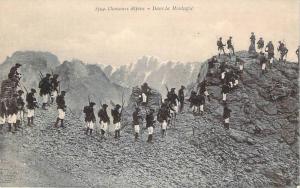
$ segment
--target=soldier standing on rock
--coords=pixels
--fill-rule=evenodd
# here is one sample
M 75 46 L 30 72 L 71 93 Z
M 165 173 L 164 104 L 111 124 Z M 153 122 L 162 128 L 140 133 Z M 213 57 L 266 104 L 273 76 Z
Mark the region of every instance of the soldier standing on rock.
M 141 87 L 141 92 L 142 90 L 141 96 L 141 100 L 143 105 L 146 105 L 148 101 L 148 96 L 151 89 L 150 88 L 147 83 L 144 83 Z
M 61 127 L 64 127 L 64 119 L 66 110 L 66 106 L 67 107 L 65 102 L 65 98 L 64 98 L 66 93 L 65 91 L 61 91 L 61 93 L 56 99 L 57 106 L 58 112 L 58 116 L 56 122 L 54 126 L 57 127 L 59 122 L 60 120 L 61 122 Z
M 225 83 L 226 84 L 223 84 L 221 92 L 222 94 L 222 99 L 224 104 L 226 104 L 227 98 L 227 94 L 229 93 L 230 89 L 229 85 Z
M 162 136 L 163 138 L 166 134 L 166 131 L 168 123 L 168 121 L 171 117 L 170 113 L 170 109 L 169 109 L 167 104 L 165 103 L 164 103 L 159 110 L 158 114 L 157 115 L 157 119 L 161 124 Z
M 146 116 L 146 127 L 148 130 L 148 138 L 147 142 L 150 143 L 152 143 L 153 138 L 154 124 L 155 122 L 154 117 L 153 113 L 154 115 L 154 109 L 150 109 L 150 111 Z
M 188 100 L 190 103 L 190 108 L 192 108 L 192 112 L 195 113 L 198 111 L 196 103 L 197 97 L 197 93 L 195 91 L 191 91 L 191 94 L 189 99 Z
M 227 131 L 229 128 L 229 119 L 231 115 L 230 116 L 231 111 L 227 106 L 226 104 L 224 107 L 223 115 L 224 123 L 224 127 Z
M 121 121 L 121 110 L 122 110 L 120 105 L 118 104 L 117 104 L 114 109 L 111 110 L 111 114 L 113 118 L 113 123 L 115 127 L 115 139 L 121 138 L 120 137 Z
M 9 101 L 7 112 L 8 117 L 7 119 L 9 128 L 9 132 L 13 131 L 12 130 L 12 126 L 14 127 L 14 131 L 13 132 L 17 131 L 17 112 L 18 114 L 17 102 L 16 98 L 18 97 L 18 94 L 13 94 L 13 98 Z
M 93 129 L 94 129 L 94 125 L 96 121 L 96 118 L 94 112 L 94 108 L 93 110 L 94 105 L 95 105 L 97 104 L 93 102 L 89 102 L 89 106 L 85 106 L 83 111 L 85 114 L 86 129 L 85 134 L 88 135 L 92 135 Z
M 35 113 L 35 108 L 37 108 L 38 107 L 36 99 L 34 95 L 35 95 L 36 91 L 35 89 L 31 89 L 31 92 L 27 94 L 26 98 L 27 106 L 27 114 L 28 124 L 26 125 L 31 126 L 35 123 L 33 121 Z
M 51 103 L 52 105 L 54 101 L 58 95 L 59 89 L 59 81 L 57 80 L 59 76 L 58 74 L 54 74 L 52 78 L 50 79 L 51 87 Z
M 256 53 L 256 52 L 255 46 L 256 48 L 255 43 L 256 38 L 255 37 L 254 32 L 251 32 L 250 40 L 250 44 L 248 52 L 251 53 Z
M 279 46 L 277 50 L 280 52 L 280 56 L 279 61 L 284 61 L 285 62 L 286 61 L 285 57 L 287 56 L 288 50 L 283 42 L 279 41 Z
M 141 117 L 139 113 L 140 111 L 139 107 L 136 107 L 135 110 L 132 115 L 133 121 L 133 125 L 135 136 L 135 141 L 137 141 L 139 136 L 140 128 L 140 121 L 142 117 Z
M 6 121 L 7 112 L 5 103 L 6 102 L 2 101 L 0 103 L 0 133 L 2 133 L 2 130 Z
M 208 92 L 207 89 L 207 81 L 205 78 L 200 84 L 199 82 L 198 89 L 199 87 L 199 92 L 201 95 L 205 95 L 208 99 L 210 102 L 210 97 Z
M 274 46 L 272 42 L 273 41 L 269 41 L 267 45 L 266 44 L 265 52 L 269 53 L 268 54 L 268 59 L 270 63 L 271 68 L 274 60 Z
M 18 110 L 17 117 L 17 125 L 20 129 L 21 123 L 23 121 L 24 113 L 24 109 L 25 103 L 22 97 L 22 94 L 25 93 L 21 90 L 18 90 L 17 106 Z
M 103 108 L 99 110 L 98 114 L 99 120 L 100 118 L 99 124 L 100 122 L 101 135 L 104 136 L 106 131 L 107 131 L 108 125 L 109 123 L 110 125 L 110 119 L 107 113 L 107 109 L 108 105 L 107 104 L 103 104 L 102 107 Z
M 43 99 L 42 109 L 47 110 L 46 107 L 46 106 L 48 103 L 48 98 L 51 93 L 51 85 L 50 80 L 51 74 L 46 74 L 46 78 L 45 76 L 40 82 L 39 85 L 40 91 L 40 95 Z
M 239 74 L 242 75 L 244 68 L 244 61 L 238 57 L 237 58 L 236 60 L 239 66 Z
M 185 87 L 183 86 L 180 87 L 182 88 L 178 91 L 178 95 L 180 106 L 179 111 L 182 112 L 184 107 L 184 97 L 185 99 L 184 93 Z
M 231 57 L 231 53 L 233 55 L 235 55 L 234 47 L 233 46 L 232 41 L 232 37 L 231 35 L 227 41 L 227 47 L 229 51 L 229 57 Z
M 259 52 L 263 52 L 264 45 L 264 41 L 262 37 L 260 37 L 257 43 L 257 48 L 261 51 Z
M 221 36 L 217 42 L 218 52 L 218 54 L 219 58 L 222 52 L 223 52 L 224 56 L 226 54 L 224 48 L 225 44 L 223 44 L 222 39 L 222 38 Z

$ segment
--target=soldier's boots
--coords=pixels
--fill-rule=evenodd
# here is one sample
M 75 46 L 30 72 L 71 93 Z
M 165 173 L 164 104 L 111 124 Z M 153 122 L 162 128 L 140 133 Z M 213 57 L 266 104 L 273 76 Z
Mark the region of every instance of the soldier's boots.
M 148 135 L 148 140 L 147 141 L 148 143 L 152 143 L 152 141 L 153 135 L 151 134 Z
M 16 121 L 17 127 L 17 128 L 21 128 L 21 121 L 19 120 Z
M 13 124 L 14 128 L 14 132 L 18 131 L 17 126 L 17 124 L 15 123 Z
M 54 98 L 51 97 L 51 104 L 55 103 L 54 102 Z
M 85 132 L 85 133 L 87 136 L 89 132 L 89 128 L 87 128 Z
M 102 128 L 101 131 L 101 135 L 104 136 L 105 132 Z
M 31 124 L 33 127 L 34 123 L 34 117 L 31 117 L 30 122 L 31 120 Z
M 118 133 L 116 129 L 115 132 L 115 137 L 113 138 L 117 139 L 118 137 Z
M 138 139 L 138 133 L 135 133 L 135 141 L 139 140 Z
M 163 138 L 166 134 L 166 130 L 164 128 L 162 131 L 162 136 Z
M 89 129 L 90 135 L 92 135 L 93 129 Z
M 12 130 L 12 125 L 10 123 L 8 124 L 9 128 L 8 132 L 11 132 Z
M 63 119 L 59 119 L 61 120 L 61 126 L 59 127 L 64 128 L 65 128 L 64 124 L 64 120 Z
M 120 138 L 120 130 L 116 131 L 118 132 L 118 138 Z
M 60 119 L 58 117 L 54 125 L 54 127 L 57 127 Z
M 227 130 L 229 130 L 229 123 L 224 123 L 224 128 Z
M 27 126 L 31 126 L 31 122 L 30 124 L 31 118 L 29 116 L 27 119 L 28 121 Z

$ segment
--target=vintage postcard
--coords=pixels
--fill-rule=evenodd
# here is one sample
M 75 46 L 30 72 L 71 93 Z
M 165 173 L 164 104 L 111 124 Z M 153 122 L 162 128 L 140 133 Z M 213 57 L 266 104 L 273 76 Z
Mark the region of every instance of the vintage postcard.
M 287 187 L 299 187 L 299 31 L 300 0 L 104 0 L 0 0 L 0 187 L 165 187 L 246 188 Z

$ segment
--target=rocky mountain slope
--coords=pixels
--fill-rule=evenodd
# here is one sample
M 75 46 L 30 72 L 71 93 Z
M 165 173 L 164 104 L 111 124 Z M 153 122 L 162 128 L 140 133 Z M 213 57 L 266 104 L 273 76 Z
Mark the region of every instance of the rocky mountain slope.
M 154 57 L 142 56 L 137 62 L 133 64 L 120 66 L 119 68 L 114 69 L 110 66 L 107 66 L 103 69 L 106 74 L 112 81 L 125 87 L 132 87 L 139 86 L 146 82 L 150 85 L 155 89 L 156 89 L 164 95 L 166 94 L 165 83 L 169 88 L 173 87 L 180 88 L 181 84 L 186 86 L 196 80 L 197 76 L 201 63 L 199 62 L 184 63 L 168 61 L 169 62 L 163 62 L 158 59 Z

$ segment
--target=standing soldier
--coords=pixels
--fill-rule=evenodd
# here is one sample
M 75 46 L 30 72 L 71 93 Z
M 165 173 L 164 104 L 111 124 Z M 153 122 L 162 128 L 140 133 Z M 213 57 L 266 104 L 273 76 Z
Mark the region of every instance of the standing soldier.
M 110 125 L 110 119 L 107 113 L 107 109 L 108 105 L 107 104 L 103 104 L 102 107 L 103 108 L 99 110 L 98 114 L 99 120 L 100 118 L 99 124 L 100 122 L 101 135 L 104 136 L 106 131 L 107 131 L 108 125 L 109 123 Z
M 256 51 L 255 46 L 255 42 L 256 38 L 254 34 L 254 32 L 251 32 L 250 40 L 250 44 L 248 52 L 251 53 L 255 53 Z
M 260 37 L 257 43 L 257 46 L 261 53 L 262 52 L 263 52 L 264 45 L 264 41 L 262 37 Z
M 231 54 L 234 55 L 235 55 L 234 48 L 232 42 L 232 37 L 231 35 L 227 41 L 227 47 L 229 51 L 229 55 L 231 58 Z
M 40 91 L 40 95 L 43 99 L 42 109 L 47 110 L 46 107 L 46 106 L 48 102 L 48 98 L 51 93 L 51 87 L 50 78 L 51 74 L 46 74 L 46 78 L 45 76 L 40 82 L 39 85 Z
M 8 73 L 8 78 L 13 80 L 16 84 L 17 86 L 21 77 L 21 75 L 18 71 L 18 70 L 21 66 L 21 64 L 17 63 L 16 62 L 15 66 L 13 66 L 10 70 L 9 75 Z
M 26 98 L 27 106 L 27 114 L 28 124 L 26 125 L 30 126 L 34 125 L 33 119 L 34 119 L 35 112 L 35 108 L 37 108 L 38 107 L 36 99 L 34 95 L 35 95 L 36 91 L 35 89 L 31 89 L 31 92 L 27 94 Z
M 199 92 L 201 95 L 205 95 L 208 99 L 210 102 L 210 97 L 208 92 L 207 89 L 207 81 L 205 78 L 201 83 L 200 82 L 198 86 L 199 88 Z
M 260 63 L 261 65 L 262 73 L 263 75 L 266 71 L 266 68 L 267 58 L 266 58 L 264 53 L 262 52 L 261 52 L 259 58 Z
M 296 51 L 296 54 L 298 58 L 298 63 L 299 65 L 299 61 L 300 57 L 299 52 L 300 47 L 299 45 Z
M 178 96 L 180 104 L 180 108 L 179 111 L 182 112 L 184 107 L 184 97 L 185 99 L 184 93 L 185 87 L 183 86 L 181 86 L 181 88 L 178 92 Z
M 94 113 L 94 109 L 93 108 L 96 103 L 92 102 L 89 102 L 89 106 L 85 106 L 83 111 L 85 114 L 86 129 L 85 134 L 88 135 L 92 135 L 92 134 L 94 127 L 95 121 L 96 123 L 96 118 Z
M 0 104 L 0 133 L 2 133 L 2 130 L 6 121 L 6 117 L 7 113 L 6 106 L 4 101 L 1 101 Z
M 61 122 L 61 127 L 64 127 L 64 121 L 65 113 L 66 109 L 65 98 L 64 98 L 66 93 L 65 91 L 61 91 L 61 93 L 56 99 L 57 106 L 58 112 L 58 116 L 56 122 L 54 126 L 57 127 L 59 122 L 60 120 Z
M 113 118 L 113 123 L 115 127 L 115 138 L 117 138 L 115 139 L 120 138 L 120 134 L 121 122 L 121 110 L 122 110 L 120 105 L 118 104 L 117 104 L 114 109 L 111 110 L 111 114 Z
M 21 90 L 18 90 L 17 106 L 18 110 L 17 117 L 17 125 L 20 129 L 21 123 L 23 121 L 24 113 L 24 109 L 25 103 L 23 99 L 22 94 L 25 93 Z
M 170 103 L 172 107 L 175 111 L 176 114 L 178 111 L 178 106 L 177 106 L 179 99 L 176 93 L 175 92 L 175 88 L 171 88 L 171 90 L 169 93 L 168 91 L 167 98 Z
M 52 105 L 54 101 L 58 95 L 59 91 L 59 81 L 57 80 L 59 76 L 58 74 L 54 74 L 53 76 L 54 77 L 50 79 L 51 87 L 51 103 Z
M 169 107 L 168 107 L 167 103 L 164 103 L 159 110 L 158 114 L 157 115 L 157 119 L 161 124 L 162 133 L 162 137 L 164 137 L 166 135 L 166 131 L 169 119 L 171 118 L 170 111 Z
M 154 109 L 150 109 L 150 111 L 146 116 L 146 127 L 148 130 L 148 138 L 147 142 L 150 143 L 152 143 L 153 138 L 154 124 L 155 122 L 154 117 L 153 113 L 154 115 Z
M 197 97 L 197 93 L 195 91 L 191 91 L 191 94 L 189 99 L 188 100 L 190 103 L 190 108 L 192 108 L 192 112 L 195 113 L 198 111 L 196 103 Z
M 225 44 L 223 44 L 222 39 L 222 38 L 221 36 L 217 42 L 218 51 L 218 55 L 220 58 L 220 55 L 223 51 L 224 56 L 226 54 L 224 48 Z
M 239 74 L 242 75 L 244 68 L 244 62 L 241 58 L 237 57 L 236 61 L 237 61 L 239 68 Z
M 140 125 L 141 115 L 139 114 L 140 110 L 139 107 L 136 107 L 135 110 L 132 115 L 133 119 L 133 125 L 135 136 L 135 141 L 137 141 L 139 136 L 140 129 Z
M 280 56 L 279 61 L 284 61 L 285 63 L 285 57 L 287 56 L 288 50 L 283 42 L 279 41 L 279 46 L 277 50 L 280 52 Z
M 267 45 L 266 44 L 265 52 L 269 53 L 268 54 L 268 59 L 270 63 L 271 67 L 272 66 L 274 59 L 274 46 L 272 42 L 273 41 L 269 41 Z
M 226 104 L 224 107 L 223 115 L 224 123 L 224 127 L 227 131 L 229 128 L 229 120 L 231 111 L 227 106 Z
M 9 132 L 13 131 L 12 130 L 12 126 L 14 127 L 14 131 L 13 132 L 17 131 L 17 124 L 16 126 L 17 120 L 17 112 L 18 114 L 17 102 L 16 98 L 18 97 L 18 94 L 13 94 L 13 98 L 9 101 L 7 113 L 8 117 L 7 120 L 9 128 Z
M 221 92 L 222 94 L 222 99 L 224 104 L 226 104 L 227 98 L 227 94 L 228 94 L 230 90 L 230 86 L 229 88 L 228 84 L 224 83 L 226 84 L 223 84 Z
M 147 83 L 144 83 L 141 87 L 141 92 L 142 90 L 141 96 L 141 100 L 143 105 L 146 105 L 148 101 L 148 96 L 151 89 L 150 88 Z

